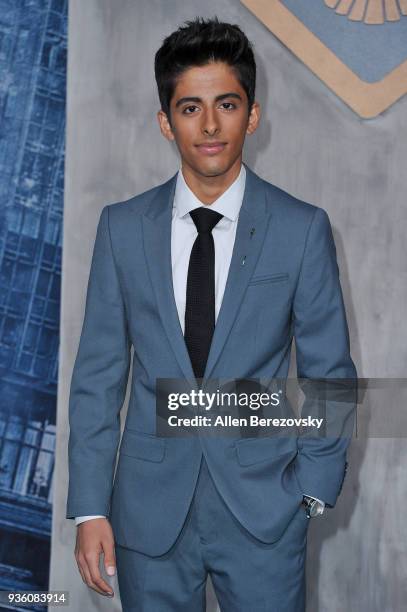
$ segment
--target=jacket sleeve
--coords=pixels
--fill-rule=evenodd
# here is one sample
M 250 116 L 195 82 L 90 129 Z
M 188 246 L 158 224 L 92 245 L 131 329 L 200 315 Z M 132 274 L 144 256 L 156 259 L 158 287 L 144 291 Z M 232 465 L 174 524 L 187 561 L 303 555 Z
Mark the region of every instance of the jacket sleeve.
M 305 395 L 305 400 L 301 416 L 323 416 L 326 429 L 325 435 L 305 434 L 298 438 L 298 454 L 293 466 L 301 489 L 311 496 L 321 499 L 329 506 L 333 507 L 341 490 L 347 467 L 346 452 L 352 437 L 356 408 L 356 389 L 357 371 L 350 355 L 349 336 L 336 256 L 336 251 L 329 218 L 323 209 L 316 207 L 308 231 L 299 278 L 293 304 L 294 332 L 296 347 L 297 375 Z
M 130 343 L 124 302 L 113 254 L 109 228 L 109 205 L 102 210 L 98 224 L 92 258 L 86 298 L 84 319 L 71 381 L 69 401 L 69 422 L 70 430 L 68 446 L 69 481 L 66 518 L 97 514 L 109 516 L 115 463 L 120 434 L 120 412 L 125 396 L 130 363 Z

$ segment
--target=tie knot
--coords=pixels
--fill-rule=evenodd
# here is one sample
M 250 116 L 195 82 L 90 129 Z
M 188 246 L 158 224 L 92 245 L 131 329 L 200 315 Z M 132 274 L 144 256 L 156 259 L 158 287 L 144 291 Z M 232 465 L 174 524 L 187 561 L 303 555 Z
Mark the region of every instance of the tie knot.
M 206 207 L 202 206 L 190 211 L 190 215 L 197 229 L 198 233 L 210 233 L 223 216 L 223 215 L 217 212 Z

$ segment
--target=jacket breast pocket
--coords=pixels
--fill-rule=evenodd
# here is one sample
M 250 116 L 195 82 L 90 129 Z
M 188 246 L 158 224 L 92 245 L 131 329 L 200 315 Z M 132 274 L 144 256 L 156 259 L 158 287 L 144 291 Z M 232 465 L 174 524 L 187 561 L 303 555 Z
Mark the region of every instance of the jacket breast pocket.
M 119 454 L 128 456 L 147 461 L 158 462 L 163 461 L 166 445 L 165 439 L 157 437 L 153 435 L 140 432 L 126 428 L 123 432 Z
M 289 273 L 276 273 L 272 274 L 258 275 L 253 276 L 249 282 L 249 286 L 254 285 L 262 284 L 277 283 L 283 283 L 288 281 L 289 277 Z

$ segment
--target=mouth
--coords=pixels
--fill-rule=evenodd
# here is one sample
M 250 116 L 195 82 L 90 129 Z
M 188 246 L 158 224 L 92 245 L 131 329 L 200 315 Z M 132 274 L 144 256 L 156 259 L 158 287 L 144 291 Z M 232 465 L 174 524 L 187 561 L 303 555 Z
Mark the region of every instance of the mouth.
M 222 142 L 206 142 L 208 143 L 203 143 L 199 145 L 196 145 L 200 153 L 207 155 L 215 155 L 223 151 L 228 143 Z

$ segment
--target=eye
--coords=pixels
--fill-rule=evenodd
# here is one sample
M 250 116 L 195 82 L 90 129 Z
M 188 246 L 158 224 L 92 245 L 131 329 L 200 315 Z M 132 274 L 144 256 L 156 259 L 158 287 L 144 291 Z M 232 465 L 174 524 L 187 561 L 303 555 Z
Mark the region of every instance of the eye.
M 222 106 L 226 106 L 228 107 L 224 109 L 226 110 L 231 110 L 237 107 L 236 106 L 234 103 L 228 102 L 224 102 L 220 105 Z
M 194 105 L 190 105 L 190 106 L 185 107 L 182 112 L 184 113 L 182 114 L 192 114 L 192 112 L 187 112 L 191 109 L 195 109 L 198 108 L 198 107 Z

